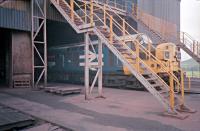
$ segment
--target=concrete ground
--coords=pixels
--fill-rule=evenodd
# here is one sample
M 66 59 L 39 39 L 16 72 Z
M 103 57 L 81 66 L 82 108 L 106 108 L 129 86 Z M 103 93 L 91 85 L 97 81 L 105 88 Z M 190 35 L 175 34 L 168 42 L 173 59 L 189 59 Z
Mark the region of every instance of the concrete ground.
M 186 99 L 187 105 L 197 110 L 198 112 L 190 115 L 187 119 L 183 120 L 167 117 L 161 115 L 164 110 L 160 104 L 157 101 L 151 94 L 147 92 L 128 90 L 113 89 L 109 88 L 104 88 L 104 94 L 106 97 L 106 99 L 94 98 L 98 94 L 94 91 L 90 101 L 84 101 L 84 95 L 78 95 L 60 96 L 42 91 L 34 91 L 30 89 L 7 89 L 3 88 L 5 89 L 0 89 L 0 103 L 13 108 L 29 114 L 44 120 L 48 121 L 75 131 L 177 131 L 181 130 L 190 131 L 199 131 L 200 127 L 200 103 L 199 105 L 200 98 L 200 94 L 186 95 Z M 74 85 L 65 85 L 71 87 L 78 87 Z M 81 85 L 80 88 L 84 88 Z

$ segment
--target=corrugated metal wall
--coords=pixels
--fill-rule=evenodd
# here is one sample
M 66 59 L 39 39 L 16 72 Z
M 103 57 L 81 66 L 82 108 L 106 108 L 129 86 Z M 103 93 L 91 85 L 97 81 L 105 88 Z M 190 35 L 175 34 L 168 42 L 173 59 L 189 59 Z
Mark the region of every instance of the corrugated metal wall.
M 3 3 L 5 4 L 0 5 L 0 27 L 13 29 L 24 30 L 30 30 L 31 28 L 31 19 L 30 14 L 31 16 L 30 7 L 30 0 L 8 0 L 8 2 Z M 180 0 L 131 0 L 138 4 L 141 9 L 150 14 L 159 18 L 161 18 L 177 25 L 177 30 L 180 30 Z M 66 23 L 66 22 L 63 18 L 54 7 L 50 4 L 50 0 L 47 0 L 47 18 L 50 20 L 56 21 L 60 21 Z M 138 26 L 138 30 L 142 33 L 144 29 L 140 28 L 140 26 Z M 43 0 L 38 0 L 41 5 Z M 39 10 L 35 12 L 39 12 Z
M 8 0 L 0 5 L 0 27 L 7 28 L 15 29 L 20 30 L 28 30 L 32 29 L 30 28 L 31 24 L 30 17 L 29 11 L 30 13 L 30 6 L 28 1 L 26 0 Z
M 20 30 L 30 31 L 31 29 L 31 13 L 30 0 L 8 0 L 0 5 L 0 27 L 4 28 Z M 47 19 L 52 20 L 66 22 L 63 18 L 53 6 L 51 5 L 49 0 L 47 0 Z M 39 13 L 39 8 L 35 8 L 36 10 L 35 14 L 36 13 Z M 42 1 L 44 0 L 38 0 L 41 5 L 42 3 Z
M 65 22 L 66 22 L 66 21 L 55 8 L 52 4 L 51 6 L 50 0 L 47 0 L 47 8 L 48 6 L 47 11 L 47 18 L 50 20 L 58 21 Z
M 139 8 L 143 9 L 146 12 L 150 13 L 152 15 L 168 21 L 172 23 L 177 24 L 178 27 L 180 27 L 180 0 L 138 0 L 138 4 Z
M 180 31 L 180 1 L 182 0 L 138 0 L 138 5 L 139 9 L 140 9 L 146 13 L 150 14 L 150 15 L 154 16 L 162 21 L 164 20 L 165 22 L 163 23 L 169 22 L 168 26 L 169 25 L 173 25 L 169 30 L 172 28 L 175 28 L 172 30 L 175 30 L 170 37 L 166 37 L 168 41 L 174 42 L 176 41 L 177 33 L 175 33 Z M 159 41 L 160 40 L 154 37 L 156 36 L 153 35 L 148 31 L 142 25 L 138 24 L 138 31 L 146 34 L 150 36 L 155 43 L 158 43 Z M 163 26 L 165 26 L 164 24 Z

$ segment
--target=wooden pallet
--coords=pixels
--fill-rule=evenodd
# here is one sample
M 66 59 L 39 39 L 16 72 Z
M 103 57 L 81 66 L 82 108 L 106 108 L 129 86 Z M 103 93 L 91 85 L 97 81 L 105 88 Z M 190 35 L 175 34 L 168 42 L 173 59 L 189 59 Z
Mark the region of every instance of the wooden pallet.
M 45 90 L 44 91 L 51 93 L 53 93 L 61 95 L 65 95 L 79 93 L 81 92 L 81 88 L 73 87 L 47 87 L 43 89 Z
M 30 75 L 25 75 L 21 74 L 23 75 L 14 75 L 13 80 L 13 87 L 16 88 L 22 87 L 25 88 L 30 88 L 31 86 L 31 79 Z
M 28 80 L 16 80 L 18 81 L 14 81 L 14 88 L 22 87 L 29 88 L 30 86 L 30 81 Z

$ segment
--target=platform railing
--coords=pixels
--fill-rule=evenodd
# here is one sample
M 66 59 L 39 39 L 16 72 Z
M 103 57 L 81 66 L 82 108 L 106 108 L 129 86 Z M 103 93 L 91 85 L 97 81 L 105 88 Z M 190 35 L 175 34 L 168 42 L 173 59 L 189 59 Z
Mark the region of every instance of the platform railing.
M 105 17 L 101 18 L 97 15 L 94 12 L 94 18 L 98 18 L 97 19 L 93 21 L 97 22 L 99 21 L 101 22 L 101 26 L 107 26 L 107 20 L 108 20 L 110 24 L 108 26 L 110 29 L 110 43 L 113 43 L 113 36 L 120 37 L 131 36 L 130 32 L 134 33 L 132 32 L 139 33 L 134 28 L 127 23 L 124 19 L 119 16 L 118 16 L 122 22 L 122 23 L 119 22 L 119 18 L 117 22 L 105 9 L 105 7 L 102 9 L 104 16 Z M 174 103 L 174 100 L 171 100 L 172 99 L 174 99 L 174 82 L 176 82 L 178 86 L 178 87 L 183 88 L 180 83 L 178 79 L 173 73 L 172 71 L 169 72 L 166 66 L 165 66 L 149 51 L 142 45 L 136 40 L 134 38 L 130 37 L 130 40 L 134 42 L 137 50 L 134 52 L 135 51 L 131 51 L 136 57 L 137 58 L 135 68 L 136 69 L 139 71 L 139 63 L 141 62 L 147 66 L 151 72 L 154 72 L 156 76 L 157 75 L 150 66 L 141 59 L 139 55 L 139 52 L 142 52 L 146 54 L 146 55 L 150 55 L 152 60 L 156 63 L 160 65 L 162 70 L 167 73 L 170 77 L 170 79 L 172 79 L 170 83 L 170 100 L 172 101 L 169 103 Z M 169 86 L 158 76 L 157 76 L 163 84 L 164 85 Z M 125 43 L 126 42 L 122 42 L 124 46 L 125 46 L 131 50 Z M 115 30 L 114 32 L 113 27 L 115 27 Z M 183 92 L 185 91 L 181 90 L 182 93 L 185 93 Z M 171 104 L 171 105 L 173 109 L 173 104 Z M 117 28 L 118 31 L 116 31 Z M 126 26 L 126 30 L 125 28 Z
M 113 20 L 116 24 L 116 28 L 117 26 L 119 30 L 117 31 L 120 31 L 122 36 L 121 36 L 122 38 L 129 35 L 131 36 L 131 33 L 129 32 L 140 34 L 140 33 L 127 22 L 120 16 L 117 14 L 114 15 L 118 18 L 115 18 L 119 20 L 118 21 L 114 20 Z M 178 79 L 172 72 L 170 73 L 169 74 L 168 69 L 170 67 L 168 67 L 161 62 L 156 56 L 152 54 L 150 50 L 146 49 L 143 45 L 140 44 L 140 52 L 142 52 L 146 54 L 148 57 L 149 55 L 152 61 L 153 59 L 153 61 L 161 66 L 161 70 L 164 72 L 168 72 L 167 73 L 169 76 L 173 76 L 173 78 L 178 85 L 179 88 L 181 84 L 180 83 Z M 151 49 L 155 49 L 155 47 L 151 45 L 149 45 Z M 119 22 L 119 21 L 121 21 L 120 25 Z M 112 10 L 111 8 L 108 10 Z M 126 26 L 126 30 L 125 28 Z
M 186 46 L 193 54 L 200 58 L 200 42 L 199 42 L 196 40 L 191 36 L 187 33 L 185 32 L 180 32 L 180 42 Z
M 179 98 L 174 91 L 174 82 L 176 82 L 176 77 L 173 76 L 172 70 L 168 71 L 164 65 L 160 64 L 162 70 L 166 70 L 170 74 L 170 86 L 160 77 L 154 71 L 151 66 L 150 66 L 141 58 L 140 53 L 143 52 L 151 57 L 151 59 L 154 58 L 155 62 L 159 62 L 155 56 L 147 49 L 136 39 L 131 34 L 137 34 L 137 30 L 136 30 L 126 22 L 127 21 L 119 16 L 118 20 L 111 12 L 106 10 L 105 5 L 96 7 L 94 5 L 94 1 L 90 0 L 90 3 L 83 2 L 83 4 L 75 2 L 74 0 L 70 0 L 70 5 L 66 2 L 67 7 L 70 8 L 70 13 L 75 12 L 74 17 L 69 14 L 69 10 L 64 7 L 62 11 L 54 2 L 52 2 L 58 10 L 65 17 L 66 14 L 70 16 L 70 20 L 72 20 L 75 24 L 77 19 L 82 18 L 83 23 L 77 25 L 81 26 L 86 23 L 85 20 L 87 20 L 87 23 L 90 23 L 93 30 L 88 31 L 87 33 L 91 33 L 98 36 L 115 55 L 128 67 L 132 74 L 136 76 L 140 81 L 164 106 L 167 110 L 171 111 L 176 114 L 179 114 L 174 110 L 178 108 L 181 110 L 190 111 L 184 103 L 184 97 Z M 158 83 L 161 84 L 160 88 L 168 94 L 165 96 L 158 91 L 152 84 L 152 83 L 147 80 L 143 75 L 144 72 L 139 72 L 144 69 L 147 70 L 150 75 L 154 77 Z M 131 41 L 135 44 L 136 50 L 130 49 L 126 43 L 121 37 L 125 38 L 125 37 L 129 36 L 130 41 Z M 82 10 L 82 15 L 76 12 L 72 7 L 72 1 L 74 5 L 78 4 L 77 8 L 78 7 L 84 7 Z M 130 56 L 135 56 L 129 61 L 120 49 L 125 49 Z M 113 45 L 116 44 L 122 46 L 122 48 L 117 47 Z M 59 0 L 59 4 L 64 1 L 66 0 Z M 85 17 L 89 16 L 89 22 Z M 102 13 L 97 13 L 94 11 L 99 11 Z M 145 68 L 141 67 L 142 64 Z M 66 11 L 67 12 L 63 12 L 63 10 Z M 72 25 L 74 23 L 69 23 Z M 134 62 L 136 59 L 136 63 Z M 76 16 L 79 15 L 79 17 Z M 82 32 L 77 32 L 80 33 Z

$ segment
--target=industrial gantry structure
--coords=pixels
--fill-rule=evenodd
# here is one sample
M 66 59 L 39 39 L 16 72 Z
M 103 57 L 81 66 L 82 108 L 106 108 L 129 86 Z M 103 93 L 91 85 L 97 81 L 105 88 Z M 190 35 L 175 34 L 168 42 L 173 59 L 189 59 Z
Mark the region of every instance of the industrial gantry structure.
M 103 56 L 102 52 L 103 44 L 115 55 L 142 84 L 164 107 L 166 110 L 167 114 L 181 118 L 186 118 L 179 112 L 187 112 L 191 113 L 195 112 L 186 105 L 184 101 L 184 92 L 183 71 L 180 69 L 182 79 L 180 81 L 172 71 L 172 65 L 165 65 L 150 51 L 154 48 L 149 41 L 148 47 L 146 47 L 134 37 L 131 36 L 134 34 L 141 34 L 137 30 L 128 23 L 122 16 L 125 15 L 129 15 L 136 21 L 144 26 L 159 38 L 161 42 L 170 40 L 153 28 L 154 26 L 145 21 L 145 13 L 140 10 L 137 6 L 132 3 L 129 3 L 125 1 L 123 5 L 119 6 L 116 1 L 102 0 L 103 1 L 93 0 L 50 0 L 52 5 L 56 9 L 78 34 L 84 33 L 85 43 L 85 52 L 84 56 L 79 56 L 85 60 L 82 65 L 85 69 L 85 99 L 88 99 L 98 78 L 98 89 L 99 97 L 103 97 L 102 90 L 102 76 Z M 32 81 L 34 87 L 46 86 L 47 82 L 47 51 L 46 28 L 46 0 L 32 0 L 31 4 L 32 14 L 32 46 L 33 66 Z M 185 33 L 181 33 L 181 35 L 176 37 L 177 45 L 181 47 L 198 61 L 200 58 L 200 50 L 199 43 L 191 38 Z M 169 83 L 167 83 L 156 73 L 154 71 L 148 61 L 143 61 L 143 60 L 140 54 L 143 53 L 148 60 L 156 63 L 164 73 L 165 71 L 169 77 Z M 93 69 L 97 71 L 91 86 L 89 84 L 89 69 Z M 96 52 L 91 42 L 91 38 L 94 37 L 98 39 L 98 52 Z M 127 39 L 133 43 L 134 49 L 130 48 L 126 43 Z M 180 92 L 181 96 L 176 93 L 176 91 Z M 150 17 L 147 18 L 151 18 L 151 24 L 154 19 Z M 39 8 L 39 12 L 35 10 Z M 93 61 L 95 57 L 97 60 Z
M 43 81 L 45 87 L 47 83 L 47 48 L 46 29 L 46 0 L 40 1 L 36 0 L 32 0 L 31 2 L 31 6 L 32 26 L 31 32 L 32 46 L 32 84 L 34 87 L 38 87 L 40 82 Z M 37 63 L 36 61 L 37 59 Z

